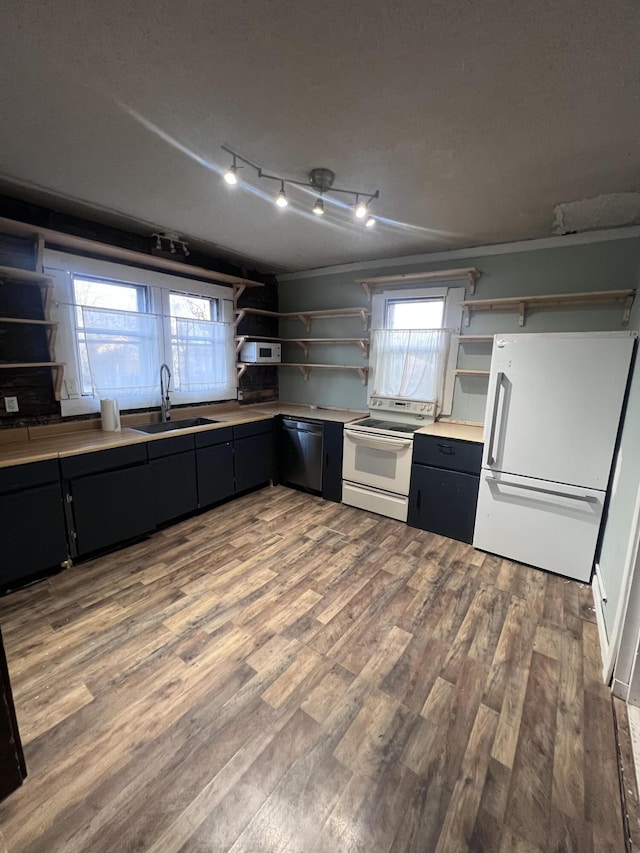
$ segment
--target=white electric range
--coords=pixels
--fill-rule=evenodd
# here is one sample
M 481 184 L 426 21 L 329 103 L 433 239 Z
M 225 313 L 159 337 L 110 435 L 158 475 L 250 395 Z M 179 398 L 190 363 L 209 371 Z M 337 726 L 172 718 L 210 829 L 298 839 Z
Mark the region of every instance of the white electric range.
M 414 433 L 419 429 L 434 422 L 437 405 L 432 401 L 418 401 L 395 398 L 372 397 L 369 402 L 369 417 L 345 424 L 344 431 L 343 481 L 342 499 L 343 503 L 402 521 L 407 521 L 409 491 Z

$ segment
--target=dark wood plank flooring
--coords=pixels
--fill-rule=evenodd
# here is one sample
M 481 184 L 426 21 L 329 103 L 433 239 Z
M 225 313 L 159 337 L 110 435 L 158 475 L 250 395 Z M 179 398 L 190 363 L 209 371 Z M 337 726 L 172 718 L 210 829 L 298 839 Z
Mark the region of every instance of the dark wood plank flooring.
M 0 599 L 0 612 L 29 772 L 25 785 L 0 806 L 0 832 L 8 851 L 155 851 L 240 851 L 284 853 L 515 851 L 620 853 L 624 848 L 611 696 L 601 680 L 598 638 L 588 587 L 474 551 L 471 547 L 370 514 L 278 487 L 265 489 L 156 534 L 148 540 L 75 567 L 33 587 Z

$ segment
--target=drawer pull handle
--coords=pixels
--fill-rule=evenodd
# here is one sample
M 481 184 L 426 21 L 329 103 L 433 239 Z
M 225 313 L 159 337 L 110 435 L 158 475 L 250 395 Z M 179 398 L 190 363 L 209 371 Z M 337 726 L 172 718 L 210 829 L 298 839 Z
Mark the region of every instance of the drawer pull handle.
M 454 455 L 454 449 L 452 445 L 438 443 L 438 447 L 441 453 L 448 455 Z
M 422 490 L 418 489 L 417 496 L 416 508 L 419 509 L 420 509 L 421 503 L 421 491 Z

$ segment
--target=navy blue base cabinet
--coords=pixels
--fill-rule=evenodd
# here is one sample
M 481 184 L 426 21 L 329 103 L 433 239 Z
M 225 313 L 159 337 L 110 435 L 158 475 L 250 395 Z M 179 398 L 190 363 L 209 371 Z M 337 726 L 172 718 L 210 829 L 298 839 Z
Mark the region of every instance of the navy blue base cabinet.
M 0 583 L 0 587 L 11 587 L 31 576 L 58 566 L 67 559 L 67 542 L 58 459 L 0 469 Z
M 415 435 L 407 522 L 411 526 L 436 533 L 460 541 L 471 543 L 473 539 L 482 451 L 482 444 L 424 435 Z

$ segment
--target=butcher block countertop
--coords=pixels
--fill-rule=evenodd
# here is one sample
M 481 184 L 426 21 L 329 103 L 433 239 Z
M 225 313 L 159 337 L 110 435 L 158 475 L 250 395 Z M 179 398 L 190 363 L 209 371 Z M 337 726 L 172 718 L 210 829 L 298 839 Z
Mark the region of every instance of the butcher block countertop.
M 431 435 L 444 438 L 455 439 L 483 443 L 483 427 L 466 424 L 453 423 L 442 420 L 419 429 L 416 434 L 421 435 Z
M 195 410 L 173 410 L 174 420 L 193 416 L 210 417 L 218 422 L 209 424 L 155 434 L 140 432 L 131 427 L 136 424 L 149 423 L 154 419 L 148 414 L 141 416 L 123 416 L 123 420 L 131 422 L 129 426 L 123 425 L 121 432 L 103 432 L 99 420 L 84 421 L 5 431 L 0 432 L 0 468 L 57 458 L 61 458 L 139 443 L 162 440 L 173 436 L 212 430 L 219 428 L 269 419 L 278 414 L 287 414 L 295 416 L 342 422 L 365 416 L 366 412 L 314 408 L 297 404 L 272 403 L 221 410 L 221 407 L 199 408 Z

